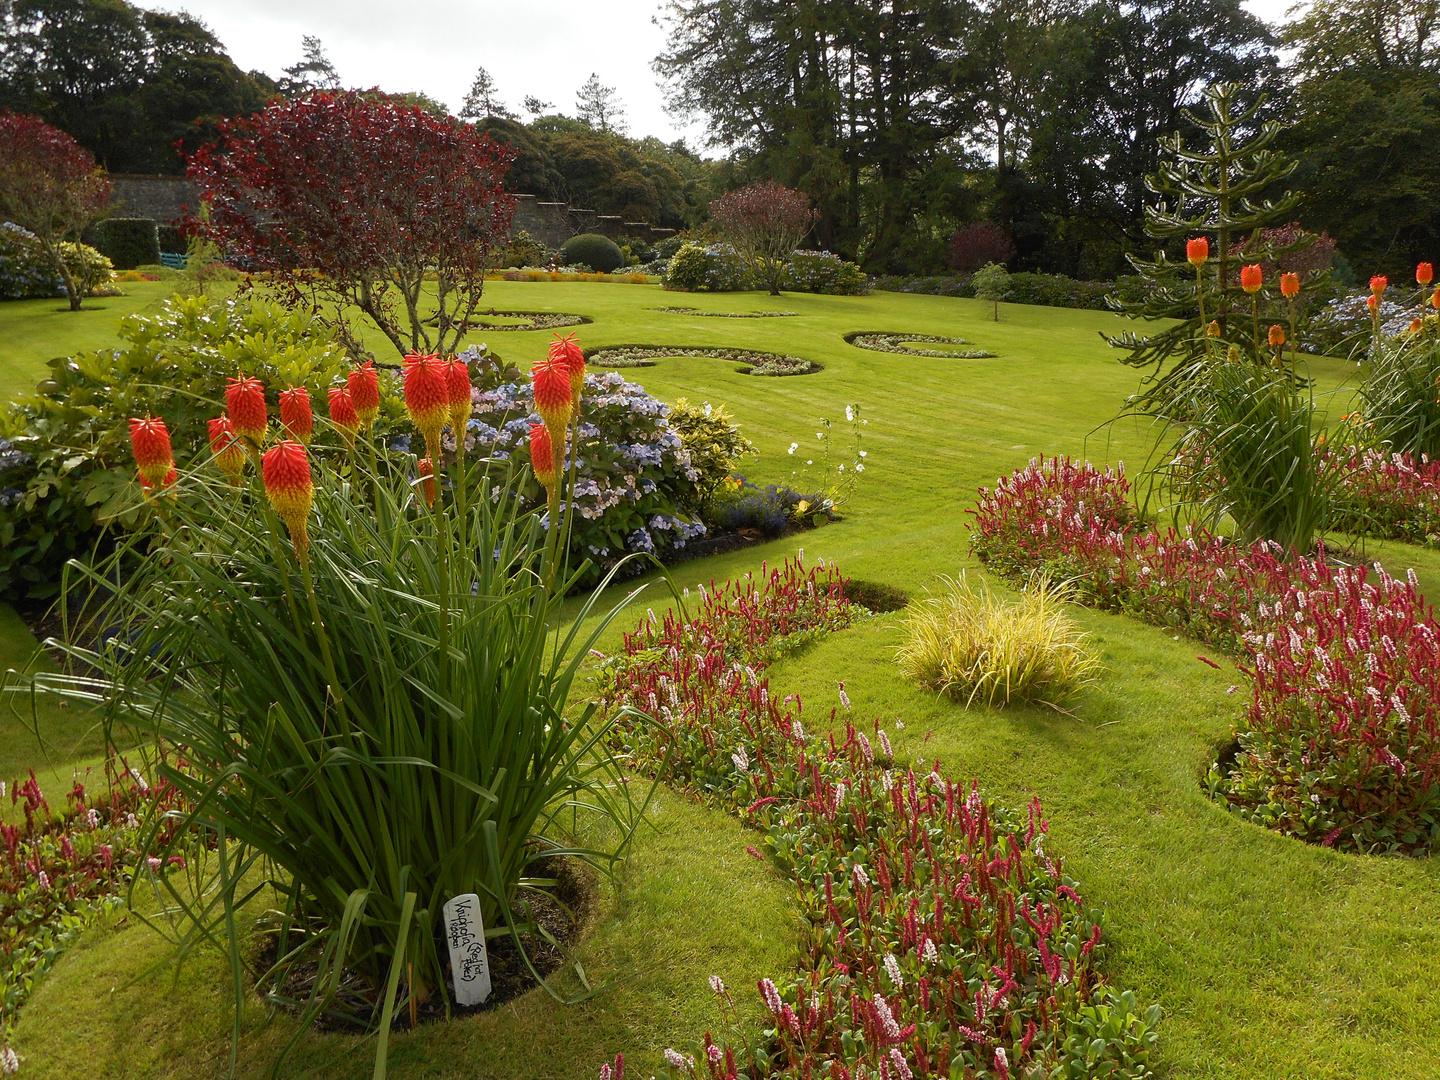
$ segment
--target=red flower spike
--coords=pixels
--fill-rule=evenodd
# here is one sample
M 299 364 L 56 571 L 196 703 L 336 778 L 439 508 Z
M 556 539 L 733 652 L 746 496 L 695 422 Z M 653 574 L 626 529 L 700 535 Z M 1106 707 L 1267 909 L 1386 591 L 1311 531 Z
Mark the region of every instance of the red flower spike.
M 572 394 L 572 404 L 577 406 L 584 387 L 584 379 L 586 372 L 586 365 L 584 353 L 572 332 L 562 337 L 558 335 L 549 348 L 549 355 L 552 360 L 564 361 L 568 369 Z
M 286 525 L 297 555 L 302 564 L 308 561 L 308 535 L 306 531 L 306 520 L 313 503 L 314 489 L 310 464 L 304 447 L 297 442 L 285 440 L 262 454 L 262 476 L 267 496 L 276 513 Z
M 444 362 L 446 383 L 448 394 L 448 412 L 451 428 L 457 439 L 457 445 L 473 407 L 470 371 L 467 362 L 459 359 L 452 359 Z
M 542 417 L 550 432 L 552 443 L 563 445 L 565 429 L 572 414 L 572 392 L 570 382 L 568 363 L 553 356 L 536 363 L 531 370 L 533 391 L 536 410 Z
M 1430 301 L 1432 308 L 1440 310 L 1440 287 L 1437 287 L 1431 296 Z
M 280 415 L 282 424 L 290 438 L 308 447 L 313 433 L 313 419 L 311 399 L 308 391 L 304 386 L 288 388 L 280 394 Z
M 1278 324 L 1272 324 L 1268 333 L 1268 341 L 1270 346 L 1277 348 L 1283 346 L 1286 340 L 1285 328 Z
M 347 379 L 347 385 L 355 413 L 363 427 L 369 429 L 373 424 L 378 414 L 380 402 L 378 375 L 372 361 L 367 361 L 358 368 L 351 371 Z
M 131 418 L 130 423 L 130 436 L 132 450 L 142 481 L 151 486 L 162 482 L 173 469 L 173 454 L 168 429 L 162 419 L 152 417 L 148 415 L 144 418 Z
M 1380 302 L 1380 298 L 1378 294 L 1373 294 L 1370 296 L 1366 297 L 1366 304 L 1372 313 L 1377 313 Z
M 1434 275 L 1433 265 L 1429 262 L 1420 262 L 1417 266 L 1415 275 L 1417 283 L 1422 288 L 1429 285 L 1433 279 Z
M 268 424 L 268 418 L 263 386 L 259 379 L 241 376 L 229 379 L 225 393 L 227 414 L 237 435 L 258 445 L 264 440 Z
M 1203 237 L 1193 238 L 1187 241 L 1187 260 L 1194 266 L 1198 268 L 1208 261 L 1209 255 L 1209 245 L 1208 238 Z
M 530 430 L 530 450 L 533 470 L 538 481 L 548 490 L 554 485 L 556 477 L 553 455 L 553 446 L 548 429 L 542 424 L 532 424 Z
M 1280 281 L 1281 293 L 1285 298 L 1290 299 L 1299 294 L 1301 287 L 1299 273 L 1282 273 Z
M 407 410 L 413 422 L 425 441 L 427 450 L 432 458 L 438 457 L 440 452 L 440 435 L 449 418 L 449 402 L 450 394 L 444 366 L 436 355 L 411 353 L 404 358 L 404 392 Z
M 353 442 L 354 435 L 362 427 L 362 420 L 354 406 L 352 392 L 348 387 L 330 388 L 328 395 L 328 407 L 331 422 L 340 429 L 348 444 Z
M 237 482 L 243 474 L 245 462 L 245 453 L 236 436 L 232 423 L 229 418 L 221 416 L 208 421 L 209 443 L 215 465 L 223 474 L 233 482 Z
M 420 479 L 419 487 L 427 505 L 433 508 L 435 504 L 435 490 L 434 469 L 432 460 L 427 457 L 418 459 L 417 466 L 417 472 Z
M 1369 283 L 1372 294 L 1377 298 L 1381 297 L 1388 287 L 1388 278 L 1383 275 L 1376 275 L 1371 278 Z
M 1242 267 L 1240 275 L 1241 285 L 1245 292 L 1253 295 L 1263 287 L 1263 271 L 1260 264 L 1252 264 Z

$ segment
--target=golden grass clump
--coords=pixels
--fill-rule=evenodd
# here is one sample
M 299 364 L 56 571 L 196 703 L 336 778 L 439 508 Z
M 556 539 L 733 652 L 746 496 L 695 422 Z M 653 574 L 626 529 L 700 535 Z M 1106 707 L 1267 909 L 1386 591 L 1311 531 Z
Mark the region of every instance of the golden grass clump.
M 944 578 L 945 592 L 913 605 L 903 628 L 904 638 L 896 653 L 901 670 L 924 685 L 968 706 L 977 701 L 999 708 L 1013 702 L 1039 702 L 1054 707 L 1081 687 L 1094 682 L 1100 661 L 1086 643 L 1088 637 L 1063 610 L 1068 591 L 1042 579 L 1033 582 L 1019 601 L 1011 603 L 995 595 L 985 583 L 972 584 L 963 571 L 958 578 Z

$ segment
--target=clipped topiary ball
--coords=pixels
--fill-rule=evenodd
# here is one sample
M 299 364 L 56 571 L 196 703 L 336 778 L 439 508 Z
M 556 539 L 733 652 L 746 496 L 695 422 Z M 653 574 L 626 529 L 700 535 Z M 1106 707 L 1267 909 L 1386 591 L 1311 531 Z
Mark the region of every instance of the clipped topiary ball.
M 578 263 L 587 265 L 597 271 L 607 273 L 612 272 L 624 264 L 624 258 L 620 249 L 611 239 L 599 234 L 587 233 L 572 237 L 563 244 L 560 250 L 562 263 L 569 265 Z

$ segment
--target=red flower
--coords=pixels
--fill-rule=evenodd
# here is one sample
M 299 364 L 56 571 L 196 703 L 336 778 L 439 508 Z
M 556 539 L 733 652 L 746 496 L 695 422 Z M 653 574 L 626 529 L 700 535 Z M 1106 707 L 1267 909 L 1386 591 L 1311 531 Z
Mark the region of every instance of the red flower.
M 550 432 L 552 442 L 563 446 L 565 430 L 572 412 L 572 393 L 569 374 L 568 362 L 552 356 L 534 364 L 531 373 L 535 406 Z
M 258 445 L 264 440 L 268 423 L 268 419 L 263 386 L 259 379 L 240 376 L 229 379 L 225 394 L 227 414 L 232 423 L 236 434 Z
M 468 365 L 464 360 L 452 359 L 444 362 L 446 383 L 448 394 L 448 413 L 452 431 L 456 438 L 459 447 L 463 430 L 473 408 L 471 379 Z
M 586 364 L 583 351 L 572 333 L 562 337 L 558 335 L 549 348 L 549 355 L 552 360 L 563 361 L 569 373 L 573 404 L 577 405 L 584 386 L 584 379 L 586 371 Z
M 1300 291 L 1301 285 L 1299 273 L 1285 273 L 1281 275 L 1280 284 L 1282 295 L 1287 298 L 1294 298 Z
M 280 410 L 281 422 L 289 436 L 296 441 L 308 446 L 313 433 L 313 418 L 311 400 L 307 389 L 301 386 L 287 389 L 280 394 Z
M 308 560 L 308 536 L 306 530 L 306 519 L 313 504 L 314 488 L 310 465 L 305 448 L 297 442 L 285 440 L 262 454 L 262 476 L 267 496 L 276 513 L 285 523 L 298 557 L 303 564 Z
M 1379 294 L 1373 294 L 1366 298 L 1367 307 L 1374 313 L 1378 312 L 1380 301 Z
M 1417 265 L 1415 276 L 1417 283 L 1422 287 L 1429 285 L 1432 280 L 1434 275 L 1433 266 L 1430 262 L 1422 262 Z
M 151 487 L 164 481 L 173 469 L 173 454 L 168 429 L 162 419 L 147 415 L 144 419 L 130 418 L 130 435 L 132 450 L 143 485 Z
M 411 353 L 404 358 L 404 392 L 407 409 L 412 420 L 424 439 L 430 457 L 439 457 L 441 432 L 449 417 L 450 394 L 444 366 L 436 355 Z
M 1370 288 L 1373 295 L 1378 298 L 1384 293 L 1388 286 L 1388 278 L 1383 275 L 1375 275 L 1370 280 Z
M 433 462 L 430 458 L 426 457 L 417 460 L 417 473 L 419 477 L 419 487 L 427 505 L 433 508 L 435 501 L 435 486 Z
M 328 406 L 331 422 L 340 429 L 348 442 L 352 441 L 355 433 L 362 427 L 362 421 L 354 405 L 352 392 L 348 387 L 330 388 L 328 395 Z
M 238 481 L 244 472 L 245 456 L 244 451 L 235 434 L 232 422 L 224 416 L 208 420 L 209 443 L 215 466 L 233 482 Z
M 1433 293 L 1430 300 L 1432 308 L 1440 310 L 1440 287 L 1437 287 Z
M 530 450 L 533 470 L 538 481 L 548 490 L 554 485 L 556 477 L 553 448 L 549 432 L 544 424 L 532 424 L 530 431 Z
M 1260 264 L 1252 264 L 1243 267 L 1240 274 L 1241 285 L 1244 291 L 1253 295 L 1263 287 L 1263 271 Z
M 1209 259 L 1209 247 L 1208 238 L 1202 236 L 1187 241 L 1187 260 L 1197 268 L 1204 264 Z
M 1278 324 L 1272 324 L 1269 329 L 1268 338 L 1270 346 L 1278 348 L 1284 345 L 1286 340 L 1286 336 L 1284 328 Z
M 367 361 L 358 368 L 351 371 L 348 376 L 347 383 L 354 411 L 360 422 L 367 429 L 373 425 L 379 410 L 380 402 L 378 376 L 372 361 Z

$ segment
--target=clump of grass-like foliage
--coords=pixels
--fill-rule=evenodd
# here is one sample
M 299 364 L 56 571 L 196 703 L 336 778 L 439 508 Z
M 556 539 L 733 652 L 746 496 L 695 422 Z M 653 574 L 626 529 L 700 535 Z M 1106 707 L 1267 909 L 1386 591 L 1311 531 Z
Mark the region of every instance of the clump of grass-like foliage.
M 904 639 L 897 653 L 904 674 L 953 700 L 1002 707 L 1011 703 L 1038 702 L 1055 706 L 1094 679 L 1100 663 L 1086 643 L 1087 637 L 1063 611 L 1067 595 L 1044 579 L 1036 579 L 1017 602 L 1005 601 L 983 583 L 972 583 L 964 572 L 957 578 L 943 578 L 944 592 L 912 606 L 903 628 Z

